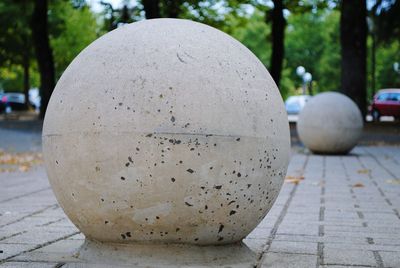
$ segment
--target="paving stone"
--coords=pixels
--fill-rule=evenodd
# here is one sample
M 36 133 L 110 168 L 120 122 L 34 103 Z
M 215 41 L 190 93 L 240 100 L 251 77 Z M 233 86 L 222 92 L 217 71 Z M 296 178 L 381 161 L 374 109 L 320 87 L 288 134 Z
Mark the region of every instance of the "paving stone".
M 272 243 L 271 247 L 269 249 L 270 252 L 288 253 L 305 254 L 317 254 L 317 243 L 315 242 L 307 242 L 301 241 L 303 242 L 295 241 L 282 241 L 274 240 Z
M 355 151 L 359 155 L 334 156 L 307 155 L 303 153 L 295 153 L 292 157 L 288 170 L 288 176 L 305 177 L 297 184 L 285 182 L 276 202 L 268 214 L 243 242 L 255 253 L 254 264 L 262 257 L 258 267 L 317 267 L 317 249 L 320 248 L 319 267 L 378 267 L 382 261 L 385 267 L 400 267 L 400 186 L 386 182 L 397 178 L 400 173 L 400 147 L 356 147 Z M 58 264 L 66 263 L 63 267 L 118 267 L 104 264 L 82 263 L 72 255 L 82 244 L 85 238 L 69 220 L 58 205 L 48 183 L 43 166 L 25 173 L 17 172 L 5 175 L 0 172 L 0 253 L 0 267 L 54 267 Z M 192 267 L 210 267 L 205 264 Z M 138 263 L 136 267 L 147 267 Z M 166 265 L 160 267 L 175 267 Z M 356 184 L 363 184 L 355 188 Z
M 43 268 L 54 268 L 59 263 L 51 263 L 43 262 L 39 263 L 29 262 L 5 262 L 7 263 L 0 264 L 0 267 L 3 268 Z
M 247 237 L 247 238 L 252 239 L 259 239 L 269 237 L 271 233 L 272 228 L 257 228 L 251 232 Z
M 67 235 L 69 235 L 75 233 L 75 230 L 72 230 L 66 233 L 57 232 L 53 233 L 50 233 L 44 230 L 41 232 L 36 231 L 38 230 L 32 230 L 25 233 L 8 238 L 1 241 L 3 243 L 21 243 L 38 245 L 47 243 L 49 241 L 56 240 Z
M 317 255 L 293 254 L 267 252 L 264 256 L 263 262 L 261 267 L 266 268 L 272 267 L 293 268 L 300 268 L 305 267 L 303 268 L 315 267 L 317 262 Z
M 379 253 L 382 259 L 383 263 L 385 267 L 393 267 L 395 268 L 400 267 L 400 252 L 384 252 L 380 251 Z
M 255 239 L 247 238 L 242 241 L 250 248 L 250 249 L 257 253 L 261 253 L 263 250 L 267 242 L 267 239 Z
M 354 266 L 358 265 L 371 266 L 376 266 L 376 261 L 374 255 L 372 251 L 354 250 L 345 249 L 331 248 L 324 248 L 324 264 L 329 265 L 337 265 Z
M 3 260 L 5 260 L 11 257 L 22 253 L 23 252 L 34 248 L 35 247 L 29 244 L 5 244 L 1 243 L 0 246 L 0 261 Z
M 354 265 L 322 265 L 318 267 L 323 268 L 371 268 L 371 266 L 358 265 L 352 266 Z
M 400 248 L 397 246 L 388 245 L 384 245 L 368 244 L 366 240 L 365 243 L 348 243 L 344 245 L 341 243 L 331 243 L 327 242 L 324 244 L 324 248 L 327 249 L 343 249 L 343 247 L 350 250 L 354 250 L 373 251 L 385 251 L 400 252 Z
M 319 227 L 317 225 L 313 225 L 307 226 L 306 224 L 302 224 L 296 225 L 298 224 L 294 224 L 288 225 L 290 224 L 286 224 L 284 225 L 280 225 L 278 229 L 277 234 L 284 234 L 289 235 L 287 234 L 296 235 L 302 235 L 317 236 L 319 231 Z

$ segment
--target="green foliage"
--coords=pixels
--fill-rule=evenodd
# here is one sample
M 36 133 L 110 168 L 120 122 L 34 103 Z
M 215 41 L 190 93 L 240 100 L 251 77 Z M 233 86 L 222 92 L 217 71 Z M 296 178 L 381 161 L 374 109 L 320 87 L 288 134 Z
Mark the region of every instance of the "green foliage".
M 331 6 L 339 1 L 307 0 L 305 1 L 283 1 L 288 11 L 285 39 L 285 56 L 280 89 L 283 96 L 298 94 L 301 82 L 295 71 L 300 64 L 313 74 L 313 93 L 340 89 L 340 49 L 339 30 L 340 12 Z M 133 5 L 127 0 L 123 1 L 123 8 L 112 7 L 107 0 L 102 1 L 104 12 L 94 13 L 84 0 L 52 0 L 49 7 L 50 40 L 53 51 L 57 77 L 59 77 L 77 54 L 100 35 L 116 27 L 121 23 L 136 21 L 144 18 L 143 7 L 140 0 Z M 266 4 L 269 1 L 247 0 L 179 0 L 175 2 L 171 0 L 160 0 L 161 15 L 166 16 L 179 10 L 178 17 L 195 20 L 218 28 L 236 38 L 251 50 L 267 68 L 269 68 L 271 53 L 271 24 L 269 20 L 271 6 Z M 31 0 L 1 0 L 0 8 L 0 89 L 22 91 L 23 83 L 23 65 L 24 55 L 29 57 L 31 87 L 38 87 L 38 70 L 31 43 L 30 20 L 32 9 Z M 376 52 L 376 88 L 400 87 L 400 75 L 393 71 L 393 63 L 400 60 L 400 39 L 392 35 L 383 42 L 378 42 Z M 383 20 L 397 10 L 399 1 L 396 0 L 392 10 L 379 17 L 377 30 L 384 31 L 387 24 L 397 26 L 387 33 L 398 33 L 398 17 L 391 16 L 392 20 Z
M 313 89 L 314 93 L 322 91 L 333 90 L 338 90 L 340 85 L 340 56 L 339 23 L 340 15 L 338 11 L 332 10 L 316 10 L 315 12 L 299 13 L 291 13 L 287 20 L 287 24 L 285 40 L 285 57 L 280 92 L 285 97 L 294 94 L 299 94 L 299 89 L 302 83 L 295 71 L 298 66 L 303 65 L 313 76 Z M 268 68 L 270 63 L 271 47 L 270 37 L 271 29 L 270 24 L 265 24 L 265 15 L 267 10 L 263 9 L 256 9 L 252 15 L 247 17 L 227 16 L 226 23 L 232 25 L 232 29 L 226 31 L 249 48 L 264 64 Z
M 22 64 L 29 66 L 31 63 L 31 59 L 33 56 L 33 52 L 31 38 L 31 32 L 29 26 L 30 14 L 32 7 L 29 2 L 21 0 L 14 1 L 8 0 L 3 0 L 0 4 L 0 86 L 0 90 L 2 89 L 6 91 L 23 91 L 23 73 Z
M 54 3 L 51 7 L 53 21 L 58 21 L 58 27 L 53 29 L 51 36 L 51 45 L 53 49 L 54 61 L 55 59 L 56 76 L 59 77 L 73 59 L 77 56 L 79 52 L 92 42 L 98 37 L 99 26 L 97 23 L 95 16 L 87 6 L 84 6 L 80 8 L 75 8 L 68 2 L 63 2 L 59 1 Z
M 339 31 L 339 15 L 337 11 L 322 12 L 298 14 L 294 14 L 290 16 L 288 22 L 289 24 L 286 35 L 286 58 L 288 63 L 286 67 L 291 70 L 290 75 L 291 80 L 296 81 L 299 87 L 301 82 L 295 72 L 297 66 L 303 66 L 313 75 L 314 87 L 314 93 L 329 90 L 338 90 L 340 81 L 340 54 Z
M 22 87 L 23 71 L 21 67 L 22 66 L 14 65 L 10 65 L 6 68 L 0 68 L 1 84 L 0 83 L 1 88 L 7 92 L 8 91 L 22 91 Z
M 395 72 L 393 68 L 393 64 L 395 61 L 400 62 L 400 40 L 396 40 L 389 44 L 378 47 L 376 54 L 376 85 L 377 89 L 392 88 L 400 88 L 400 74 Z
M 340 70 L 341 66 L 340 47 L 340 40 L 339 27 L 340 15 L 339 11 L 333 11 L 324 18 L 321 34 L 324 48 L 321 56 L 319 60 L 318 64 L 315 69 L 316 76 L 317 88 L 316 88 L 318 92 L 329 91 L 336 91 L 340 89 L 340 77 L 341 73 Z
M 271 47 L 271 43 L 267 41 L 271 31 L 269 26 L 264 21 L 264 14 L 258 10 L 256 10 L 253 15 L 249 17 L 245 23 L 234 25 L 236 24 L 232 23 L 234 26 L 231 30 L 231 35 L 240 41 L 248 48 L 267 66 L 270 61 Z M 231 22 L 235 20 L 234 17 L 230 17 Z
M 0 67 L 0 88 L 6 92 L 23 92 L 23 69 L 21 65 L 13 64 L 6 67 Z M 39 86 L 39 78 L 40 80 L 39 74 L 37 70 L 36 64 L 32 64 L 30 68 L 30 82 L 31 88 Z
M 23 69 L 22 67 L 24 56 L 28 57 L 30 74 L 30 83 L 31 87 L 38 87 L 38 80 L 39 76 L 33 50 L 30 23 L 32 8 L 30 1 L 19 0 L 17 1 L 5 0 L 0 3 L 0 38 L 0 89 L 7 91 L 23 91 Z M 77 54 L 90 43 L 98 37 L 99 33 L 99 27 L 96 16 L 81 0 L 77 1 L 50 1 L 49 12 L 50 37 L 54 55 L 57 78 L 58 78 Z

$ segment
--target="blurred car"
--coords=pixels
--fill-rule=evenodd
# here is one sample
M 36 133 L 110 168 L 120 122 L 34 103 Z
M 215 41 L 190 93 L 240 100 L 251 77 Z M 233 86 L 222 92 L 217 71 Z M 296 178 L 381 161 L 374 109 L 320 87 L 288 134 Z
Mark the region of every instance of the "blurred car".
M 11 92 L 8 93 L 0 93 L 0 113 L 5 112 L 7 108 L 9 110 L 7 111 L 16 110 L 26 110 L 27 108 L 25 101 L 25 95 L 21 93 Z M 28 91 L 29 97 L 29 102 L 34 108 L 38 109 L 40 108 L 41 98 L 39 94 L 39 89 L 35 88 L 33 88 Z
M 287 113 L 290 114 L 299 114 L 300 112 L 306 104 L 307 102 L 311 97 L 312 96 L 307 95 L 297 95 L 295 96 L 291 96 L 285 101 L 285 105 Z
M 378 91 L 375 96 L 369 109 L 374 121 L 379 121 L 381 116 L 393 116 L 396 120 L 400 119 L 400 89 L 384 89 Z
M 3 113 L 5 111 L 6 107 L 6 96 L 5 98 L 4 93 L 0 93 L 0 113 Z
M 20 93 L 3 93 L 0 99 L 0 106 L 1 112 L 9 110 L 9 109 L 14 110 L 24 110 L 27 108 L 25 102 L 25 98 L 24 94 Z

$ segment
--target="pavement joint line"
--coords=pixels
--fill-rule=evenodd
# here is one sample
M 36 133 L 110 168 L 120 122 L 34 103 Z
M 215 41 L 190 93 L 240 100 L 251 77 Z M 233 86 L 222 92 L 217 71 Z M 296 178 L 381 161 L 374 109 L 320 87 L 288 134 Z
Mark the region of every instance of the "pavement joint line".
M 384 267 L 384 264 L 381 256 L 378 251 L 374 250 L 371 252 L 373 252 L 374 258 L 379 268 L 380 267 Z M 375 244 L 373 238 L 367 237 L 367 240 L 368 244 Z
M 267 252 L 273 253 L 284 254 L 297 255 L 301 255 L 316 256 L 316 254 L 309 253 L 303 252 L 297 252 L 281 251 L 269 251 Z
M 374 259 L 377 265 L 377 267 L 384 267 L 383 261 L 381 256 L 379 252 L 375 250 L 371 252 L 373 252 Z M 372 177 L 370 172 L 367 173 L 369 180 L 373 182 L 372 184 L 375 186 L 383 198 L 388 200 L 384 193 L 377 183 Z M 366 167 L 357 154 L 356 158 L 360 165 L 363 169 L 366 169 Z M 360 218 L 360 219 L 364 219 L 364 216 L 362 212 L 358 211 L 357 212 L 357 213 Z M 373 244 L 374 244 L 373 238 L 367 238 L 367 242 Z M 365 227 L 367 227 L 367 223 L 365 220 L 363 223 L 364 228 Z M 390 201 L 389 203 L 388 201 L 389 206 L 392 206 Z
M 375 181 L 370 172 L 366 174 L 368 175 L 368 177 L 373 183 L 373 184 L 377 189 L 380 193 L 384 199 L 392 209 L 395 213 L 398 219 L 400 220 L 400 215 L 395 207 L 394 209 L 392 203 L 390 200 L 385 194 L 383 190 L 379 187 L 378 183 Z M 390 171 L 379 162 L 376 157 L 371 154 L 367 151 L 367 152 L 375 161 L 379 165 L 387 171 L 393 178 L 394 179 L 396 179 L 396 176 Z M 366 168 L 364 164 L 358 156 L 356 158 L 360 164 L 364 169 Z
M 360 207 L 357 203 L 357 196 L 356 196 L 354 191 L 351 187 L 351 183 L 349 186 L 350 188 L 349 192 L 350 191 L 352 198 L 354 201 L 354 207 L 356 208 L 360 208 Z M 341 157 L 341 162 L 345 175 L 346 180 L 350 182 L 350 177 L 348 173 L 347 169 L 343 162 L 343 160 Z M 364 215 L 362 211 L 357 210 L 356 212 L 358 217 L 360 220 L 364 220 L 365 219 Z M 368 227 L 368 223 L 366 221 L 362 221 L 362 226 L 364 227 Z M 357 159 L 359 159 L 357 154 Z M 356 231 L 351 231 L 354 232 Z
M 377 267 L 384 267 L 382 258 L 378 251 L 372 251 L 373 253 L 374 259 L 377 265 Z M 359 218 L 359 219 L 363 220 L 362 225 L 364 227 L 368 227 L 368 223 L 365 220 L 364 214 L 361 211 L 357 210 L 356 212 Z M 341 163 L 345 174 L 346 180 L 350 182 L 350 177 L 347 170 L 346 165 L 344 165 L 342 157 L 341 159 Z M 385 197 L 384 193 L 379 187 L 373 179 L 370 173 L 367 174 L 369 178 L 378 189 L 382 197 Z M 354 206 L 356 207 L 357 200 L 358 200 L 353 189 L 351 188 L 350 187 L 350 192 L 352 196 L 352 198 L 355 204 Z M 363 169 L 366 169 L 365 165 L 362 163 L 358 155 L 356 155 L 356 158 L 360 165 Z M 366 239 L 368 244 L 374 244 L 374 242 L 372 238 L 368 237 Z M 358 207 L 359 209 L 359 205 L 357 205 Z
M 26 230 L 12 234 L 8 236 L 4 236 L 0 238 L 0 241 L 10 238 L 11 238 L 18 235 L 23 234 L 27 232 Z
M 55 206 L 55 204 L 51 204 L 53 205 L 46 206 L 46 207 L 29 214 L 17 219 L 17 220 L 12 221 L 2 225 L 0 225 L 0 228 L 2 228 L 9 225 L 19 222 L 25 219 L 25 218 L 29 218 L 30 217 L 41 213 L 45 211 L 50 208 Z
M 292 190 L 290 191 L 289 196 L 284 205 L 271 231 L 267 241 L 263 249 L 259 255 L 256 259 L 256 263 L 254 267 L 256 268 L 260 268 L 262 264 L 265 255 L 264 253 L 268 252 L 269 249 L 277 233 L 278 228 L 287 213 L 289 207 L 297 190 L 298 186 L 298 184 L 294 184 Z M 300 175 L 303 175 L 309 159 L 309 155 L 307 155 L 303 165 L 303 167 Z
M 301 234 L 285 233 L 276 233 L 279 235 L 295 236 L 308 237 L 317 237 L 314 235 Z
M 356 196 L 354 191 L 351 187 L 351 183 L 349 186 L 350 188 L 349 190 L 351 194 L 352 198 L 354 202 L 354 207 L 356 208 L 360 208 L 360 207 L 357 203 L 357 196 Z M 350 182 L 350 177 L 348 173 L 347 169 L 343 162 L 343 158 L 342 157 L 340 158 L 342 167 L 345 175 L 345 179 Z M 356 213 L 360 220 L 364 220 L 365 219 L 364 215 L 362 211 L 357 210 Z M 364 227 L 368 227 L 368 223 L 366 221 L 362 221 L 362 226 Z M 357 159 L 359 159 L 358 155 L 357 154 Z
M 325 207 L 323 206 L 320 207 L 319 216 L 319 221 L 324 221 L 325 215 L 324 217 L 325 211 Z M 322 202 L 321 203 L 322 205 Z
M 321 266 L 322 265 L 324 265 L 324 243 L 322 242 L 318 242 L 317 245 L 317 261 L 316 266 L 317 268 Z
M 324 227 L 323 223 L 325 219 L 325 191 L 326 171 L 326 156 L 323 157 L 322 178 L 321 189 L 320 196 L 321 194 L 320 202 L 319 221 L 322 223 L 319 225 L 318 232 L 318 237 L 323 238 L 324 236 Z M 318 268 L 322 265 L 323 265 L 325 261 L 324 258 L 324 246 L 325 248 L 324 242 L 321 241 L 317 243 L 317 256 L 316 268 Z
M 400 214 L 398 210 L 394 208 L 393 209 L 393 210 L 397 217 L 400 219 Z
M 59 220 L 50 221 L 46 223 L 38 225 L 35 226 L 39 227 L 48 226 L 48 225 L 59 222 L 66 219 L 65 218 L 64 216 L 63 218 L 57 219 Z
M 352 264 L 336 263 L 328 263 L 323 265 L 328 266 L 342 266 L 347 267 L 345 266 L 350 267 L 370 267 L 372 268 L 377 267 L 377 266 L 357 264 Z
M 344 242 L 334 241 L 329 241 L 329 245 L 344 245 L 342 246 L 349 245 L 355 245 L 353 246 L 359 245 L 361 248 L 361 246 L 365 246 L 365 243 L 363 242 L 358 242 L 348 241 Z M 308 242 L 312 243 L 312 241 L 300 241 L 288 239 L 279 239 L 276 241 L 289 242 L 297 242 L 301 243 L 304 242 Z M 382 246 L 386 245 L 384 244 L 375 243 L 372 245 Z M 388 252 L 393 252 L 395 251 L 389 250 L 381 250 L 379 251 Z M 398 245 L 390 245 L 393 246 L 400 246 Z M 335 236 L 329 236 L 331 238 Z M 341 237 L 335 237 L 338 238 L 343 238 Z M 321 242 L 316 242 L 319 243 Z M 322 241 L 321 243 L 323 243 Z M 313 255 L 315 255 L 314 253 Z M 325 263 L 324 265 L 326 265 Z
M 387 198 L 385 198 L 385 200 L 391 207 L 393 205 L 391 201 Z
M 47 190 L 51 189 L 51 187 L 47 187 L 45 188 L 44 188 L 34 191 L 17 196 L 2 200 L 0 200 L 0 204 L 3 203 L 11 201 L 17 199 L 21 198 L 34 194 Z
M 11 259 L 26 253 L 28 253 L 44 247 L 60 241 L 68 238 L 80 233 L 79 231 L 76 231 L 72 233 L 61 237 L 38 245 L 33 248 L 26 250 L 8 257 L 2 260 L 0 260 L 0 265 L 6 262 Z
M 286 202 L 280 214 L 271 231 L 267 241 L 261 253 L 261 256 L 257 258 L 256 265 L 255 267 L 261 267 L 262 262 L 264 255 L 264 253 L 268 251 L 271 246 L 272 242 L 274 239 L 276 235 L 279 226 L 283 220 L 283 219 L 286 214 L 290 204 L 295 194 L 299 184 L 295 184 L 292 189 Z
M 368 153 L 367 154 L 375 160 L 379 166 L 380 166 L 387 172 L 391 175 L 393 179 L 397 179 L 396 175 L 393 173 L 392 172 L 392 171 L 382 164 L 382 162 L 378 160 L 376 156 L 366 149 L 366 147 L 363 147 L 364 151 Z
M 1 263 L 1 262 L 0 260 L 0 264 L 8 263 L 37 263 L 54 264 L 55 262 L 56 261 L 40 260 L 28 260 L 20 259 L 22 260 L 16 259 L 18 260 L 10 259 L 3 263 Z
M 373 252 L 374 258 L 379 268 L 383 268 L 384 266 L 382 258 L 378 251 L 374 250 Z

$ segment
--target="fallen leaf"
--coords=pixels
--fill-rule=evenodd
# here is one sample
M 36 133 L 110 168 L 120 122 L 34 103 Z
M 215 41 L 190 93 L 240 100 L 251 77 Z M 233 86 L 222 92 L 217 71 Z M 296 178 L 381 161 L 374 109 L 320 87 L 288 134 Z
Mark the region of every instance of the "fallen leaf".
M 27 172 L 30 168 L 30 166 L 25 164 L 24 165 L 20 165 L 19 167 L 19 171 L 23 172 Z
M 296 184 L 299 184 L 300 181 L 304 180 L 304 176 L 288 176 L 285 178 L 285 182 Z
M 363 169 L 356 171 L 360 174 L 369 174 L 371 170 L 367 169 Z
M 0 151 L 0 173 L 9 172 L 14 172 L 18 170 L 22 172 L 27 172 L 32 166 L 40 164 L 43 162 L 42 155 L 41 153 L 34 153 L 30 152 L 26 153 L 10 153 L 2 151 Z
M 363 187 L 365 186 L 361 183 L 357 183 L 352 186 L 354 188 Z
M 14 172 L 17 170 L 14 168 L 0 168 L 0 173 L 9 173 Z

